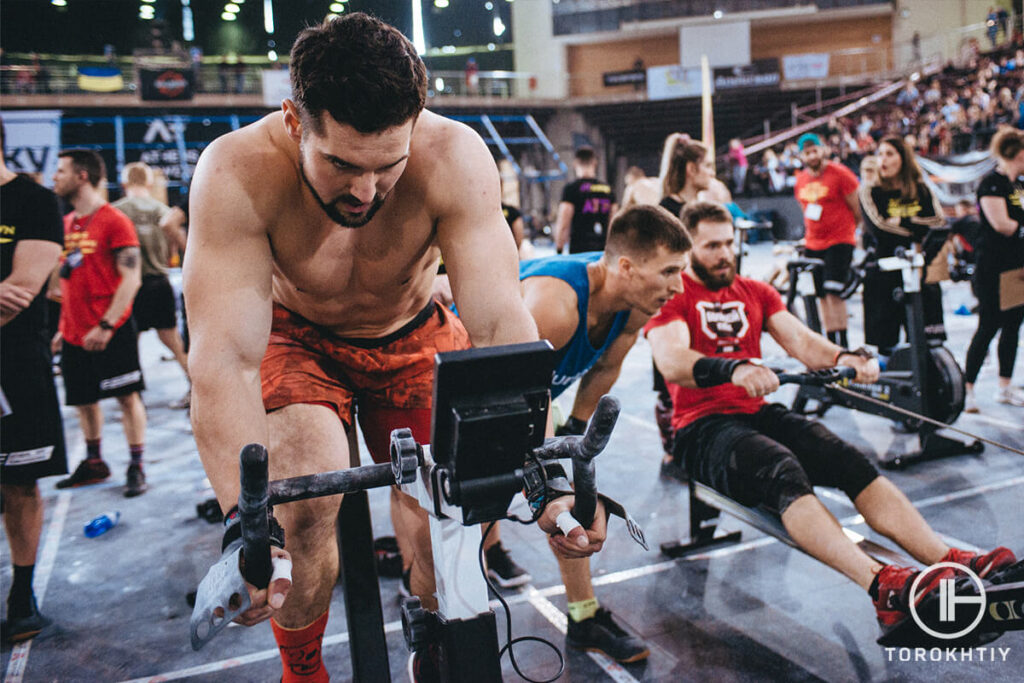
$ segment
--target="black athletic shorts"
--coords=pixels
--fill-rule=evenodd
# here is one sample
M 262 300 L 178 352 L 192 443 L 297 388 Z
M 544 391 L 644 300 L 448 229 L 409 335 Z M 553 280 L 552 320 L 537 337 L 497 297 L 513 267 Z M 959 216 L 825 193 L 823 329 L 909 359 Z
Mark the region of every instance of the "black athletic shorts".
M 150 329 L 162 330 L 175 328 L 177 324 L 176 303 L 173 289 L 167 277 L 163 275 L 148 275 L 143 277 L 141 286 L 136 295 L 133 305 L 133 315 L 135 319 L 138 333 Z
M 54 379 L 48 339 L 42 333 L 30 338 L 4 337 L 0 363 L 0 385 L 12 412 L 0 420 L 0 483 L 22 485 L 33 484 L 38 478 L 68 473 L 62 419 Z
M 744 505 L 752 507 L 761 506 L 780 512 L 798 495 L 813 493 L 813 485 L 841 488 L 852 500 L 878 476 L 877 469 L 863 452 L 842 440 L 820 423 L 793 412 L 781 404 L 768 404 L 753 414 L 723 414 L 706 416 L 677 431 L 674 443 L 674 456 L 685 463 L 690 476 Z
M 847 244 L 835 244 L 822 251 L 810 250 L 804 250 L 805 257 L 819 259 L 824 261 L 824 269 L 814 269 L 813 274 L 816 294 L 819 298 L 829 294 L 839 296 L 850 279 L 852 258 L 854 249 L 853 245 Z
M 104 398 L 126 395 L 146 389 L 138 358 L 137 335 L 133 319 L 129 318 L 127 322 L 117 329 L 106 348 L 99 352 L 90 352 L 81 347 L 64 342 L 61 364 L 65 387 L 65 405 L 89 405 Z

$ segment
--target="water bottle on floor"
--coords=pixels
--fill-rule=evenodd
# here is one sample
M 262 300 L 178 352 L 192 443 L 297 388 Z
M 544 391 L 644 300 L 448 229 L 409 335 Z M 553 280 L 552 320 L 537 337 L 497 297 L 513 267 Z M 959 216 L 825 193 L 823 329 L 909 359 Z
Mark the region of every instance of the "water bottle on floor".
M 90 521 L 84 528 L 84 533 L 86 537 L 91 538 L 97 537 L 105 533 L 115 526 L 119 521 L 121 515 L 119 511 L 113 511 L 99 516 Z

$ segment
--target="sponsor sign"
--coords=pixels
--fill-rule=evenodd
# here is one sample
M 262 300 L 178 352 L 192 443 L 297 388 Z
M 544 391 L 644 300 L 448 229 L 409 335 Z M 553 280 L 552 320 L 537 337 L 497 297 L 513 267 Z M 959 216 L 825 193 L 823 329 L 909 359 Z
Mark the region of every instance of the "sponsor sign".
M 685 68 L 680 65 L 648 67 L 647 71 L 647 92 L 649 100 L 660 100 L 693 97 L 698 97 L 702 95 L 701 72 L 700 68 Z
M 57 155 L 60 150 L 61 114 L 60 110 L 37 110 L 15 111 L 7 110 L 2 113 L 6 136 L 3 152 L 7 167 L 17 173 L 41 173 L 45 184 L 52 187 L 52 178 L 56 170 L 58 160 Z
M 280 108 L 282 101 L 291 98 L 292 94 L 289 73 L 287 69 L 269 69 L 261 71 L 262 97 L 264 106 L 275 108 Z
M 608 72 L 603 73 L 603 83 L 605 87 L 611 87 L 625 85 L 642 85 L 646 84 L 647 72 L 643 69 L 633 69 L 628 71 Z
M 830 57 L 828 53 L 815 54 L 785 55 L 782 60 L 783 77 L 787 80 L 816 79 L 824 79 L 829 75 Z
M 780 83 L 779 61 L 775 59 L 761 59 L 745 65 L 713 69 L 713 83 L 716 91 L 740 89 L 777 88 Z
M 191 70 L 174 68 L 166 69 L 139 69 L 142 100 L 190 100 L 193 96 L 193 74 Z

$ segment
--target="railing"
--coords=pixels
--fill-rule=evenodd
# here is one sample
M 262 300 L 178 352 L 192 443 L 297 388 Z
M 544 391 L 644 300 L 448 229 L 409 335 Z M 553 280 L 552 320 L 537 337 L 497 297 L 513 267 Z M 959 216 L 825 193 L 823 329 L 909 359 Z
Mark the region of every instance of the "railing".
M 472 72 L 449 70 L 431 70 L 429 74 L 429 96 L 436 97 L 459 96 L 504 98 L 533 96 L 537 85 L 536 75 L 531 73 L 508 71 L 486 71 Z
M 676 18 L 722 16 L 744 12 L 793 9 L 808 6 L 807 0 L 561 0 L 552 6 L 554 35 L 564 35 L 619 30 L 624 23 Z M 893 5 L 892 0 L 817 0 L 813 3 L 819 10 L 823 10 L 884 4 Z

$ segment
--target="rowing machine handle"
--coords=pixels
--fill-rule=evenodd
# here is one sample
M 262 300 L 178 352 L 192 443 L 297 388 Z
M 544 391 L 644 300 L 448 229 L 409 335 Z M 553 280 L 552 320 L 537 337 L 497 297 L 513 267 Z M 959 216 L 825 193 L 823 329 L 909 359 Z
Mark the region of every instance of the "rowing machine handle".
M 843 379 L 853 379 L 856 375 L 856 370 L 850 367 L 840 366 L 822 370 L 799 373 L 787 373 L 776 369 L 780 384 L 794 384 L 820 386 L 837 382 Z
M 588 427 L 572 457 L 575 497 L 575 504 L 572 511 L 573 517 L 586 529 L 591 526 L 596 512 L 597 496 L 596 479 L 593 459 L 606 447 L 620 411 L 620 401 L 606 394 L 600 400 Z
M 243 560 L 242 575 L 249 583 L 261 589 L 268 586 L 272 571 L 268 515 L 269 495 L 268 454 L 266 448 L 259 444 L 248 444 L 240 452 L 240 479 L 241 487 L 238 504 L 243 542 Z

